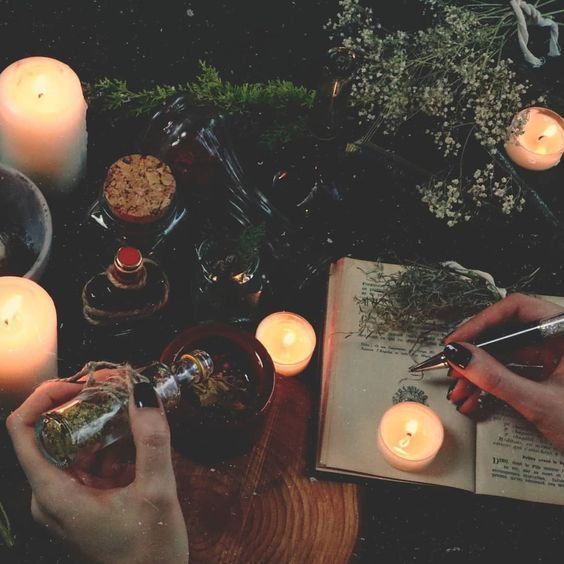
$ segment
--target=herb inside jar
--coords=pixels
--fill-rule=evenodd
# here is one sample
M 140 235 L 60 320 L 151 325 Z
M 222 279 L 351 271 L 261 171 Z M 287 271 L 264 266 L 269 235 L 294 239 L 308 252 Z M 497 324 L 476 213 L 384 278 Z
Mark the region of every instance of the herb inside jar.
M 218 337 L 213 337 L 198 344 L 205 347 L 212 357 L 215 368 L 214 373 L 205 380 L 193 385 L 187 397 L 188 404 L 187 408 L 192 416 L 200 416 L 203 421 L 227 422 L 240 419 L 253 412 L 256 402 L 256 383 L 249 367 L 249 363 L 243 351 L 233 344 L 226 340 Z

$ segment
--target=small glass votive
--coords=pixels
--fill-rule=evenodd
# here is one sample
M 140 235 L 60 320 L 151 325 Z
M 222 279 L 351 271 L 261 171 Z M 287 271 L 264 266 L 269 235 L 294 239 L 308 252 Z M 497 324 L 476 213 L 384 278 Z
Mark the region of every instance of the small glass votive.
M 523 110 L 514 117 L 507 134 L 505 149 L 511 160 L 521 167 L 531 170 L 541 171 L 549 169 L 559 164 L 564 150 L 564 120 L 559 114 L 546 108 L 538 107 L 531 107 Z
M 304 318 L 294 313 L 282 311 L 270 315 L 263 319 L 256 329 L 256 337 L 265 347 L 272 358 L 277 374 L 284 376 L 294 376 L 304 371 L 310 362 L 316 345 L 316 334 L 311 324 Z
M 380 452 L 386 461 L 395 468 L 408 472 L 418 472 L 423 470 L 431 464 L 442 446 L 444 438 L 444 427 L 438 415 L 428 406 L 415 402 L 401 402 L 389 408 L 384 414 L 379 424 L 377 444 Z
M 229 243 L 220 239 L 216 240 L 206 239 L 196 247 L 196 255 L 199 268 L 196 276 L 192 294 L 196 320 L 203 322 L 223 322 L 241 326 L 252 324 L 260 303 L 263 290 L 262 272 L 260 266 L 260 257 L 258 253 L 243 259 L 237 254 L 237 250 L 230 247 Z

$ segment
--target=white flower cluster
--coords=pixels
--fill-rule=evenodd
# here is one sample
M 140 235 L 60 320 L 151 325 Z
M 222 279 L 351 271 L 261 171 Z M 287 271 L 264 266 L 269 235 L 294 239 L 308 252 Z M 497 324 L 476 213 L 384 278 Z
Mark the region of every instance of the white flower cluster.
M 489 162 L 483 169 L 476 169 L 471 177 L 449 178 L 449 175 L 439 178 L 434 178 L 424 186 L 417 186 L 423 201 L 437 218 L 446 220 L 448 226 L 452 227 L 461 221 L 466 221 L 470 220 L 475 210 L 485 205 L 497 204 L 503 213 L 508 215 L 515 211 L 522 211 L 525 201 L 520 189 L 512 181 L 510 177 L 497 175 L 493 162 Z
M 351 93 L 351 102 L 362 122 L 381 121 L 380 132 L 388 134 L 395 133 L 401 125 L 416 115 L 424 115 L 433 122 L 426 131 L 445 158 L 462 160 L 469 141 L 475 138 L 489 153 L 504 141 L 513 116 L 526 105 L 523 100 L 528 87 L 517 80 L 510 61 L 501 57 L 501 42 L 495 25 L 487 24 L 470 9 L 449 4 L 447 0 L 419 0 L 432 13 L 433 23 L 429 28 L 410 33 L 399 31 L 384 34 L 375 21 L 372 10 L 362 5 L 360 0 L 339 0 L 340 12 L 326 27 L 334 38 L 362 53 L 362 62 L 355 78 Z M 523 205 L 518 189 L 506 177 L 497 178 L 495 166 L 491 163 L 467 180 L 462 178 L 434 180 L 421 190 L 423 199 L 436 216 L 447 220 L 450 225 L 469 219 L 486 203 L 496 205 L 504 214 L 520 210 Z M 462 166 L 454 166 L 453 170 L 462 170 Z

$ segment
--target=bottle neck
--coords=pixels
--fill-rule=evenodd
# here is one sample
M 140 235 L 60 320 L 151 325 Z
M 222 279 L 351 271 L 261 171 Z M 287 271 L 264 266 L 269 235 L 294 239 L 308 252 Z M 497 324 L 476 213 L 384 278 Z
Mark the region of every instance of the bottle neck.
M 121 269 L 114 263 L 106 271 L 108 278 L 114 286 L 126 289 L 134 289 L 142 287 L 146 285 L 147 277 L 147 271 L 144 263 L 140 265 L 137 269 L 130 271 L 125 271 Z
M 214 370 L 213 362 L 209 354 L 204 351 L 196 350 L 189 353 L 183 354 L 180 359 L 176 360 L 172 366 L 172 370 L 178 383 L 181 384 L 191 384 L 196 383 L 210 376 Z
M 156 362 L 149 365 L 138 370 L 139 373 L 146 377 L 152 382 L 157 394 L 161 399 L 166 410 L 167 409 L 176 405 L 180 399 L 181 391 L 181 386 L 191 385 L 199 382 L 207 378 L 213 374 L 214 369 L 213 362 L 209 354 L 204 351 L 199 350 L 195 350 L 191 352 L 183 355 L 170 366 L 160 362 Z

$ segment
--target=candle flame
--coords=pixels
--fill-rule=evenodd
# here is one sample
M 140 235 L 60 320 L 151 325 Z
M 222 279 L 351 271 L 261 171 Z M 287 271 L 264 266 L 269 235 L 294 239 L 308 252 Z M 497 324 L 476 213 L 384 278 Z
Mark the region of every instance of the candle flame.
M 296 334 L 293 332 L 288 332 L 283 336 L 282 340 L 283 344 L 285 347 L 289 347 L 293 345 L 296 341 Z
M 405 427 L 406 436 L 399 441 L 399 445 L 402 450 L 408 447 L 411 441 L 413 435 L 417 432 L 418 426 L 418 422 L 415 420 L 409 420 L 406 424 L 406 429 Z
M 15 295 L 6 302 L 2 308 L 0 315 L 1 320 L 3 325 L 8 326 L 13 321 L 21 307 L 22 301 L 22 295 Z
M 336 98 L 340 90 L 340 83 L 339 81 L 335 81 L 333 85 L 332 93 L 332 97 L 335 98 Z
M 558 126 L 555 124 L 550 124 L 543 132 L 539 137 L 539 140 L 542 140 L 542 138 L 549 138 L 556 137 L 558 134 Z

